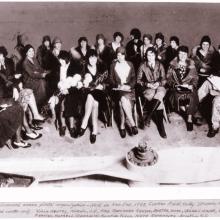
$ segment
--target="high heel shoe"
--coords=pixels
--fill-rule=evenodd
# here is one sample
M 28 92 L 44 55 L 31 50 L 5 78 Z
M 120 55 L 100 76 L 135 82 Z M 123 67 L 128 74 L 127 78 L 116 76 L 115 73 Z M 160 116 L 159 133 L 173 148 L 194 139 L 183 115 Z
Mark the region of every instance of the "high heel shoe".
M 78 136 L 78 134 L 75 128 L 70 128 L 70 136 L 73 138 L 77 138 Z
M 79 134 L 78 132 L 79 136 L 83 136 L 86 130 L 87 129 L 81 128 L 80 127 Z
M 187 129 L 187 131 L 193 131 L 193 123 L 192 122 L 188 122 L 186 123 Z
M 138 130 L 136 126 L 133 126 L 132 129 L 132 133 L 133 135 L 137 135 L 138 134 Z
M 66 127 L 64 126 L 63 126 L 59 128 L 59 134 L 61 137 L 65 136 Z
M 29 125 L 31 129 L 38 130 L 40 130 L 44 128 L 36 124 L 32 124 L 30 125 Z
M 90 136 L 90 140 L 91 144 L 94 144 L 96 141 L 96 135 L 95 134 L 91 134 Z
M 126 130 L 124 129 L 119 129 L 119 131 L 121 138 L 125 138 L 126 136 Z
M 14 149 L 21 148 L 27 148 L 31 147 L 31 144 L 23 141 L 22 140 L 19 142 L 15 142 L 15 140 L 12 144 L 12 146 Z
M 24 134 L 24 138 L 22 139 L 27 140 L 29 139 L 34 140 L 38 139 L 42 137 L 42 134 L 40 134 L 34 131 L 31 132 L 33 133 L 26 133 Z
M 33 119 L 32 122 L 36 124 L 43 123 L 44 123 L 46 119 Z

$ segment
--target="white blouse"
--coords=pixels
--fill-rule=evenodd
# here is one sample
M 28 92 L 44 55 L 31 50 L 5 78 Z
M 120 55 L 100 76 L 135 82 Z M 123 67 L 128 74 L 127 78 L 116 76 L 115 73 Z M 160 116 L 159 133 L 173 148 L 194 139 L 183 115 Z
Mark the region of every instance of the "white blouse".
M 117 62 L 115 68 L 116 71 L 121 81 L 121 83 L 122 85 L 126 83 L 127 79 L 128 76 L 130 71 L 130 67 L 127 62 L 121 62 L 123 63 Z

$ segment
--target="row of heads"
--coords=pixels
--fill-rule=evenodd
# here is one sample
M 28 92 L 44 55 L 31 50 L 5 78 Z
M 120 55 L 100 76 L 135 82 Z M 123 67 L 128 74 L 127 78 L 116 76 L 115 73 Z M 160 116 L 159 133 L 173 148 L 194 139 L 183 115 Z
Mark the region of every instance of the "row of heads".
M 66 61 L 69 61 L 71 58 L 71 54 L 69 52 L 62 50 L 61 50 L 59 54 L 58 58 L 63 59 Z M 89 49 L 87 53 L 87 57 L 98 57 L 98 54 L 96 50 L 94 49 Z M 125 56 L 126 58 L 126 51 L 125 47 L 118 47 L 116 51 L 116 54 L 120 54 L 119 53 Z M 157 55 L 157 52 L 155 48 L 154 47 L 150 47 L 146 50 L 145 55 L 145 59 L 147 59 L 147 56 L 148 52 L 155 53 L 153 54 Z M 8 54 L 7 49 L 3 46 L 0 46 L 0 54 L 2 54 L 5 58 Z M 180 51 L 184 52 L 188 54 L 189 52 L 189 48 L 186 46 L 181 46 L 178 48 L 178 52 Z M 31 49 L 35 50 L 34 49 L 34 48 L 31 44 L 27 44 L 24 48 L 24 54 L 28 54 L 26 53 Z
M 48 42 L 48 43 L 51 47 L 55 47 L 53 46 L 58 43 L 62 44 L 62 40 L 58 37 L 55 37 L 52 41 L 49 35 L 47 35 L 42 38 L 42 43 L 44 46 L 44 42 Z M 136 39 L 140 40 L 141 38 L 141 33 L 139 29 L 135 28 L 133 28 L 130 33 L 130 36 L 132 36 L 132 39 Z M 156 43 L 157 39 L 160 39 L 162 41 L 162 45 L 163 44 L 165 40 L 165 36 L 160 32 L 159 32 L 155 34 L 154 40 L 155 42 L 153 43 Z M 201 38 L 200 45 L 201 47 L 203 42 L 208 42 L 210 46 L 211 44 L 211 38 L 207 35 L 206 35 Z M 123 42 L 124 38 L 123 34 L 120 32 L 116 32 L 113 34 L 113 38 L 115 41 L 118 36 L 120 38 L 120 42 Z M 96 37 L 96 45 L 99 39 L 102 39 L 106 44 L 107 40 L 103 34 L 97 34 Z M 176 36 L 171 36 L 169 40 L 170 42 L 173 41 L 179 46 L 180 42 L 179 38 Z M 144 34 L 143 37 L 143 41 L 147 38 L 151 44 L 153 41 L 153 36 L 150 34 Z M 26 35 L 25 35 L 22 34 L 17 36 L 17 40 L 18 44 L 22 44 L 22 38 L 27 38 Z M 85 41 L 88 45 L 88 41 L 87 37 L 80 37 L 78 40 L 78 45 L 80 46 L 82 41 Z
M 58 59 L 62 59 L 66 61 L 68 64 L 71 59 L 71 54 L 69 52 L 62 50 L 61 50 L 58 56 Z M 150 53 L 155 55 L 155 60 L 157 56 L 157 52 L 154 47 L 151 47 L 147 49 L 145 53 L 145 60 L 148 61 L 147 55 Z M 98 54 L 96 50 L 94 49 L 89 49 L 87 56 L 87 60 L 89 63 L 89 59 L 92 57 L 94 57 L 98 58 Z M 125 60 L 126 58 L 126 49 L 123 47 L 118 47 L 116 51 L 116 55 L 120 54 L 124 56 Z M 187 46 L 180 46 L 178 49 L 178 53 L 181 52 L 183 52 L 187 54 L 187 55 L 189 54 L 189 50 Z

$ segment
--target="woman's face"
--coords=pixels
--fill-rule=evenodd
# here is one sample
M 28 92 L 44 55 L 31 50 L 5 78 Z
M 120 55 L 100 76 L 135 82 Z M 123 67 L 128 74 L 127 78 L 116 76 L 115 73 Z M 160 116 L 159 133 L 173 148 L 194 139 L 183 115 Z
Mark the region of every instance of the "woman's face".
M 117 58 L 119 62 L 121 62 L 125 60 L 125 55 L 121 53 L 117 53 Z
M 27 57 L 32 58 L 34 57 L 35 53 L 33 48 L 30 48 L 27 52 Z
M 118 35 L 117 37 L 116 35 L 115 42 L 120 43 L 121 43 L 122 38 Z
M 60 51 L 62 47 L 62 44 L 58 42 L 56 44 L 55 42 L 54 48 L 58 49 Z
M 176 47 L 177 49 L 177 45 L 175 41 L 171 41 L 170 44 L 171 48 L 175 49 Z
M 144 39 L 144 43 L 145 45 L 149 45 L 151 43 L 149 39 L 146 37 Z
M 181 62 L 185 62 L 188 56 L 189 55 L 185 52 L 181 51 L 179 51 L 178 55 L 179 59 Z
M 90 56 L 89 58 L 89 62 L 91 66 L 93 66 L 97 64 L 97 57 L 95 56 Z
M 156 56 L 154 52 L 150 51 L 148 51 L 147 54 L 147 59 L 149 63 L 155 62 Z
M 54 56 L 58 57 L 58 56 L 60 52 L 61 51 L 57 48 L 54 48 L 52 52 Z
M 104 40 L 101 38 L 99 38 L 97 42 L 98 44 L 99 45 L 104 45 Z
M 202 48 L 204 51 L 208 51 L 208 50 L 210 46 L 209 42 L 203 42 L 202 44 Z
M 161 44 L 162 46 L 162 39 L 158 38 L 156 40 L 156 45 L 160 46 Z
M 50 46 L 50 42 L 47 40 L 45 41 L 44 42 L 44 46 L 49 47 Z
M 81 47 L 84 48 L 87 46 L 87 42 L 83 40 L 82 40 L 80 44 Z

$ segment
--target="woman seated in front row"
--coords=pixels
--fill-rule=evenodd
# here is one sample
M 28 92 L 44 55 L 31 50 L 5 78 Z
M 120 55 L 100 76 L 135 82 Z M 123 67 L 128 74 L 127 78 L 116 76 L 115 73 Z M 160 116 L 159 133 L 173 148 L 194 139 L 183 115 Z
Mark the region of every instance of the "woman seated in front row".
M 92 116 L 92 131 L 90 137 L 90 141 L 92 144 L 96 142 L 96 138 L 98 131 L 98 120 L 99 112 L 101 111 L 106 112 L 107 108 L 108 108 L 105 90 L 105 82 L 108 77 L 108 75 L 107 66 L 103 63 L 98 62 L 98 55 L 96 51 L 92 49 L 91 48 L 88 52 L 88 58 L 87 63 L 85 69 L 85 74 L 83 82 L 83 86 L 88 89 L 88 94 L 86 99 L 85 108 L 85 112 L 79 133 L 80 137 L 84 134 L 87 127 L 90 116 Z
M 124 139 L 126 135 L 125 124 L 125 116 L 126 116 L 131 126 L 131 130 L 133 135 L 134 135 L 138 134 L 138 130 L 132 115 L 132 106 L 134 103 L 135 98 L 135 94 L 134 87 L 136 83 L 136 80 L 134 68 L 132 63 L 128 61 L 125 60 L 126 53 L 124 47 L 119 47 L 116 51 L 117 59 L 112 64 L 110 70 L 110 79 L 113 90 L 113 94 L 112 96 L 113 100 L 117 103 L 119 103 L 121 120 L 120 121 L 120 136 Z
M 74 138 L 77 137 L 77 131 L 76 127 L 77 121 L 76 119 L 81 119 L 82 115 L 82 106 L 84 102 L 84 96 L 81 90 L 80 90 L 82 86 L 79 86 L 81 78 L 82 66 L 77 62 L 72 59 L 69 52 L 65 51 L 60 51 L 59 56 L 58 56 L 60 64 L 59 77 L 59 81 L 57 85 L 57 90 L 54 94 L 49 101 L 51 109 L 55 109 L 58 121 L 59 127 L 59 132 L 60 136 L 65 136 L 66 130 L 66 125 L 65 121 L 68 121 L 70 135 Z
M 35 129 L 40 128 L 34 122 L 44 121 L 44 119 L 39 113 L 36 104 L 35 98 L 32 90 L 30 89 L 24 89 L 22 85 L 20 77 L 21 77 L 21 74 L 17 74 L 15 73 L 13 60 L 7 57 L 7 50 L 4 46 L 0 46 L 0 89 L 2 92 L 2 96 L 5 98 L 14 99 L 19 102 L 25 112 L 25 113 L 29 112 L 33 118 L 32 122 L 32 126 L 28 124 L 26 114 L 24 114 L 23 120 L 23 124 L 25 131 L 24 135 L 26 139 L 37 139 L 41 137 L 42 135 L 38 133 L 31 129 Z
M 145 54 L 145 61 L 140 67 L 138 71 L 137 80 L 137 84 L 142 86 L 144 98 L 148 101 L 144 107 L 144 108 L 147 107 L 148 113 L 145 122 L 147 126 L 150 126 L 150 122 L 153 115 L 154 113 L 156 117 L 156 122 L 160 136 L 163 138 L 167 138 L 163 122 L 163 112 L 164 108 L 163 99 L 166 93 L 165 84 L 166 84 L 165 71 L 162 63 L 156 59 L 156 55 L 157 55 L 156 51 L 153 47 L 149 47 L 151 48 L 148 48 Z
M 180 112 L 181 108 L 186 113 L 187 117 L 187 131 L 193 131 L 193 115 L 196 113 L 198 105 L 198 99 L 197 90 L 198 76 L 195 65 L 194 61 L 188 58 L 188 47 L 184 46 L 180 46 L 178 50 L 178 56 L 170 62 L 170 64 L 167 75 L 167 82 L 170 88 L 169 95 L 169 99 L 171 106 L 176 112 Z

